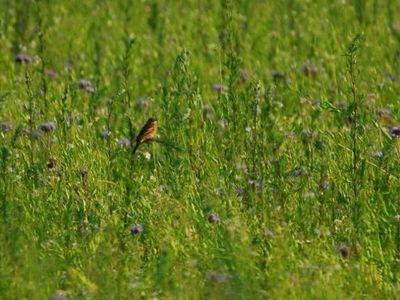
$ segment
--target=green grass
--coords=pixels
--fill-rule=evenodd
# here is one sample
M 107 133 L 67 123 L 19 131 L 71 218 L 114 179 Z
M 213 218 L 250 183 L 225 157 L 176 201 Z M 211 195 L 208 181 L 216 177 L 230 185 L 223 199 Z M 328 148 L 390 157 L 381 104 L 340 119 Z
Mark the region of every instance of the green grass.
M 60 292 L 73 299 L 396 299 L 400 291 L 400 146 L 397 138 L 390 136 L 388 127 L 400 119 L 400 43 L 399 2 L 394 0 L 310 1 L 291 0 L 273 1 L 224 0 L 182 1 L 36 1 L 0 1 L 0 121 L 13 125 L 8 132 L 2 122 L 0 140 L 0 299 L 48 299 Z M 161 143 L 154 142 L 142 145 L 133 158 L 130 148 L 121 146 L 118 141 L 123 137 L 133 140 L 147 119 L 157 117 Z M 55 130 L 33 139 L 44 122 L 56 122 Z M 95 91 L 91 93 L 78 88 L 80 79 L 89 79 Z M 34 60 L 30 63 L 16 63 L 15 55 L 26 52 Z M 143 233 L 132 234 L 129 229 L 137 223 L 143 226 Z M 353 39 L 362 32 L 358 47 L 351 48 Z M 391 116 L 382 117 L 382 108 L 390 108 Z M 210 213 L 216 213 L 220 222 L 210 222 Z M 47 74 L 50 69 L 59 75 L 53 79 Z

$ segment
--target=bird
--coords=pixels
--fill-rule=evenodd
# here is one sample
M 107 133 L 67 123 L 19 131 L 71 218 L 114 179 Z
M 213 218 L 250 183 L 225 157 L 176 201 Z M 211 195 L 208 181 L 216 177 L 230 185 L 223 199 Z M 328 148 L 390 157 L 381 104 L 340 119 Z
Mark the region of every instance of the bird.
M 136 138 L 136 144 L 134 148 L 133 147 L 132 155 L 135 154 L 136 150 L 138 149 L 140 145 L 151 141 L 156 137 L 157 133 L 157 119 L 151 116 L 142 128 Z

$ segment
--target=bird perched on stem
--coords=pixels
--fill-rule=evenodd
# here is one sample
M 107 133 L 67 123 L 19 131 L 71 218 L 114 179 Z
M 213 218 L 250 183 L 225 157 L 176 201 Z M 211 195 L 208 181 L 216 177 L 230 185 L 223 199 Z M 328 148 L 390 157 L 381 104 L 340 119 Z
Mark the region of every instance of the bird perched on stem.
M 156 137 L 157 131 L 157 120 L 152 117 L 148 119 L 148 120 L 139 133 L 136 138 L 136 144 L 134 148 L 133 147 L 132 155 L 134 155 L 140 145 L 151 141 Z

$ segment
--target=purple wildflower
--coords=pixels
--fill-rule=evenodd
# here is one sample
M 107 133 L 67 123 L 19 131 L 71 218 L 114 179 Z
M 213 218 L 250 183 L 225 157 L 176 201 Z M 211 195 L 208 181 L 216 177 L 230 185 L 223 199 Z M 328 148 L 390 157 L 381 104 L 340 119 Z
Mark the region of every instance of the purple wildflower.
M 21 64 L 25 63 L 27 64 L 32 63 L 32 58 L 28 55 L 24 53 L 20 53 L 15 56 L 15 62 Z
M 303 175 L 304 172 L 303 172 L 302 168 L 298 167 L 293 170 L 293 175 L 294 177 L 298 177 L 302 175 Z
M 133 234 L 141 234 L 144 230 L 143 226 L 140 224 L 136 224 L 134 225 L 130 228 L 130 232 Z
M 220 93 L 224 92 L 226 89 L 226 88 L 223 84 L 219 83 L 214 83 L 212 86 L 212 88 L 215 92 Z
M 220 222 L 220 218 L 218 214 L 214 212 L 213 212 L 209 214 L 208 217 L 208 221 L 211 223 L 216 224 Z
M 41 124 L 40 123 L 39 129 L 46 133 L 48 133 L 54 131 L 56 127 L 56 123 L 54 122 L 46 122 Z
M 47 69 L 45 72 L 46 74 L 49 78 L 54 80 L 58 78 L 58 74 L 55 70 L 51 69 Z
M 103 130 L 100 132 L 100 136 L 104 139 L 108 139 L 110 138 L 112 134 L 111 131 L 107 130 Z
M 129 147 L 131 145 L 131 141 L 127 138 L 126 137 L 122 137 L 122 138 L 118 140 L 118 144 L 122 147 Z
M 400 134 L 400 127 L 394 126 L 390 128 L 389 127 L 389 132 L 392 138 L 395 138 L 399 136 Z
M 95 91 L 94 87 L 92 85 L 91 81 L 86 79 L 82 79 L 78 81 L 78 85 L 79 89 L 84 90 L 89 93 L 94 93 Z

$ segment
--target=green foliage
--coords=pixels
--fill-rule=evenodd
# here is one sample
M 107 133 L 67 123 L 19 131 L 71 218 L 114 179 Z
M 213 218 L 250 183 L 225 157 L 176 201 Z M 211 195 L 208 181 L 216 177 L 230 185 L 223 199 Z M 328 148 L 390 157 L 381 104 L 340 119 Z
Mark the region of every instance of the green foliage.
M 0 223 L 0 299 L 47 299 L 57 294 L 66 294 L 71 299 L 328 299 L 367 298 L 395 299 L 400 291 L 400 264 L 399 131 L 400 109 L 397 104 L 400 91 L 400 29 L 396 14 L 400 9 L 399 1 L 293 1 L 204 0 L 172 1 L 4 1 L 0 2 Z M 144 144 L 132 155 L 135 137 L 149 117 L 157 117 L 159 136 L 156 141 Z

